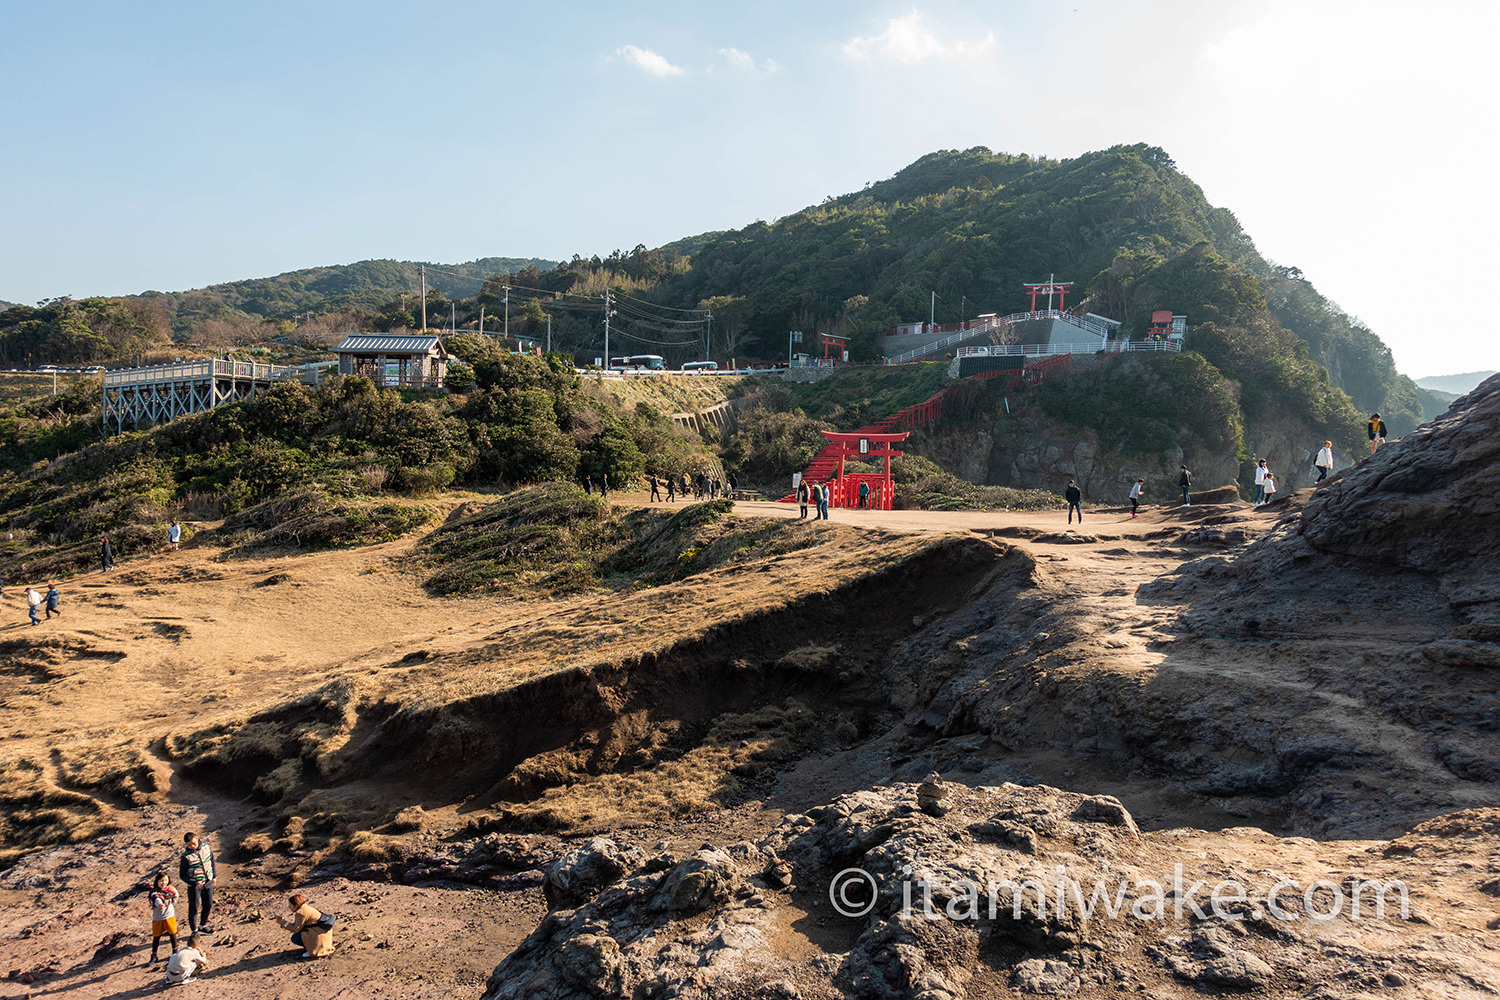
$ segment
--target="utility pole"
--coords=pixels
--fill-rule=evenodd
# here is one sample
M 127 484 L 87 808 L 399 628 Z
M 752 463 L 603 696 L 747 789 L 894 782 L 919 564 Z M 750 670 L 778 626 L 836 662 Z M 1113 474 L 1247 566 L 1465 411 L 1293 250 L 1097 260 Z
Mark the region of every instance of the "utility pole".
M 483 328 L 484 312 L 484 306 L 481 305 L 479 317 L 478 334 L 481 339 L 484 334 Z
M 934 289 L 931 293 L 930 315 L 929 326 L 936 324 L 935 323 L 935 302 L 936 294 Z
M 456 332 L 456 303 L 450 300 L 450 333 Z
M 551 314 L 547 314 L 547 353 L 552 353 L 552 318 Z
M 611 363 L 609 345 L 611 306 L 611 289 L 606 289 L 604 296 L 605 307 L 604 312 L 605 347 L 604 354 L 604 366 L 606 371 L 611 370 Z
M 425 275 L 425 265 L 419 265 L 419 272 L 421 279 L 421 309 L 422 331 L 424 334 L 427 329 L 427 320 L 425 300 L 426 296 Z
M 505 292 L 504 301 L 504 335 L 508 338 L 508 295 L 510 288 L 508 285 L 503 287 Z
M 711 326 L 713 317 L 710 311 L 706 317 L 707 330 L 706 333 L 706 340 L 705 361 L 711 361 Z
M 966 295 L 961 297 L 961 325 L 965 325 L 967 321 L 966 312 Z

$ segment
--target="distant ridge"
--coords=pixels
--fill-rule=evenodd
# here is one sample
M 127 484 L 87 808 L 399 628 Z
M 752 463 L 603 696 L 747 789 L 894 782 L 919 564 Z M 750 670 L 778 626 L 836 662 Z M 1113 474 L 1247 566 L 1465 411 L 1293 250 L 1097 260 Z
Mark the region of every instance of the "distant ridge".
M 1467 394 L 1488 378 L 1496 374 L 1495 370 L 1438 376 L 1432 376 L 1414 380 L 1416 385 L 1428 390 L 1460 396 Z

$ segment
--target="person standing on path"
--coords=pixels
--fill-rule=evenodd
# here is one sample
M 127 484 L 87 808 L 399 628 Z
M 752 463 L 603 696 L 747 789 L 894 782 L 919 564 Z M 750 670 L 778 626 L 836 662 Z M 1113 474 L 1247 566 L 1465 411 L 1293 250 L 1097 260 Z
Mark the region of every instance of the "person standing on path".
M 806 519 L 808 515 L 808 507 L 810 496 L 810 484 L 804 480 L 799 483 L 796 494 L 800 509 L 799 519 Z
M 734 499 L 734 495 L 738 492 L 738 483 L 736 474 L 732 473 L 728 475 L 728 486 L 729 490 L 728 499 Z
M 154 965 L 158 960 L 159 943 L 163 935 L 169 936 L 171 949 L 169 954 L 177 952 L 179 947 L 176 934 L 175 905 L 178 892 L 170 885 L 168 875 L 164 871 L 156 876 L 148 896 L 152 912 L 152 946 L 149 964 Z
M 649 502 L 660 502 L 662 499 L 659 488 L 659 483 L 657 478 L 653 473 L 648 476 L 650 488 L 650 495 Z
M 1277 488 L 1273 473 L 1267 469 L 1264 486 L 1264 499 L 1263 503 L 1269 504 L 1273 499 Z
M 188 924 L 191 932 L 209 934 L 214 933 L 209 925 L 216 879 L 215 861 L 211 847 L 194 832 L 189 832 L 184 835 L 185 848 L 179 861 L 179 878 L 184 884 L 188 902 Z
M 1068 505 L 1068 522 L 1071 526 L 1075 510 L 1078 515 L 1078 521 L 1081 525 L 1083 519 L 1081 509 L 1081 491 L 1076 485 L 1074 481 L 1070 480 L 1065 490 L 1065 499 Z
M 1367 434 L 1370 441 L 1370 449 L 1372 456 L 1381 444 L 1386 443 L 1386 426 L 1378 412 L 1373 412 L 1367 423 Z
M 599 486 L 601 498 L 607 498 L 609 488 L 609 484 L 607 474 L 602 473 Z
M 1268 471 L 1266 465 L 1266 461 L 1263 459 L 1257 461 L 1254 480 L 1255 486 L 1255 493 L 1252 501 L 1253 505 L 1260 505 L 1265 499 L 1264 482 Z
M 169 540 L 172 550 L 178 550 L 181 537 L 181 527 L 177 520 L 173 519 L 170 523 L 168 531 Z
M 49 620 L 55 614 L 60 616 L 60 611 L 58 606 L 60 598 L 60 593 L 54 585 L 49 583 L 46 595 L 46 616 Z
M 1138 516 L 1138 509 L 1143 491 L 1144 483 L 1144 478 L 1139 478 L 1135 484 L 1131 488 L 1129 496 L 1132 506 L 1132 512 L 1131 517 L 1134 518 Z
M 103 536 L 101 542 L 100 553 L 101 567 L 101 571 L 106 572 L 110 571 L 113 567 L 114 561 L 112 549 L 108 536 Z
M 1179 485 L 1182 492 L 1182 507 L 1188 507 L 1190 503 L 1191 476 L 1187 466 L 1184 464 L 1180 466 Z
M 869 503 L 869 494 L 870 490 L 868 481 L 861 481 L 859 485 L 859 509 L 868 509 Z
M 29 615 L 29 620 L 31 625 L 36 625 L 40 624 L 39 609 L 42 603 L 42 595 L 33 587 L 28 587 L 25 592 Z
M 1333 462 L 1332 444 L 1331 440 L 1325 440 L 1322 448 L 1319 452 L 1315 464 L 1319 471 L 1315 484 L 1322 482 L 1332 470 Z
M 829 519 L 829 508 L 831 495 L 830 484 L 826 482 L 819 487 L 815 487 L 819 490 L 819 501 L 818 508 L 821 518 L 825 521 Z
M 593 485 L 591 476 L 585 475 L 583 482 L 583 487 L 587 495 L 592 495 L 593 491 Z

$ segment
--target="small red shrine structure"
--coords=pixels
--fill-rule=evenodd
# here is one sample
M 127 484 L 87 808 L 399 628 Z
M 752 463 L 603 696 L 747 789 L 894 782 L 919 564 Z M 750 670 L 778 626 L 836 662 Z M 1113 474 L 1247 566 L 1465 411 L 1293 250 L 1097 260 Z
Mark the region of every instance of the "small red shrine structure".
M 844 508 L 859 508 L 859 484 L 864 483 L 869 485 L 868 509 L 893 510 L 894 486 L 891 471 L 891 458 L 903 456 L 904 452 L 896 450 L 891 446 L 908 439 L 910 432 L 888 433 L 853 432 L 849 433 L 821 431 L 830 443 L 822 454 L 838 458 L 838 471 L 830 481 L 830 506 Z M 849 458 L 861 460 L 884 458 L 884 474 L 845 473 L 845 461 Z
M 820 334 L 823 350 L 823 360 L 832 361 L 836 364 L 846 363 L 848 359 L 848 346 L 850 337 L 830 334 Z M 830 358 L 830 351 L 834 352 Z
M 1060 296 L 1059 309 L 1065 311 L 1065 301 L 1066 295 L 1074 282 L 1057 282 L 1054 276 L 1049 275 L 1049 280 L 1045 282 L 1031 283 L 1022 283 L 1031 298 L 1030 311 L 1036 312 L 1036 302 L 1039 295 L 1047 295 L 1047 309 L 1051 310 L 1051 299 L 1054 292 Z

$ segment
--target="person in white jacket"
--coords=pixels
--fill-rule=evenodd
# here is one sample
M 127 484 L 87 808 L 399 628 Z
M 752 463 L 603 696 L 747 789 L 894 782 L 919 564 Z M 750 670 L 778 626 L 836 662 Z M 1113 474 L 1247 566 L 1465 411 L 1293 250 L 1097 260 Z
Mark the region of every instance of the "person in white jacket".
M 1132 512 L 1131 517 L 1134 518 L 1138 515 L 1138 509 L 1144 486 L 1144 478 L 1139 478 L 1136 483 L 1132 485 L 1129 496 L 1132 506 Z
M 1266 498 L 1264 487 L 1265 480 L 1268 472 L 1266 462 L 1266 460 L 1262 459 L 1257 462 L 1254 479 L 1255 487 L 1255 493 L 1253 501 L 1253 505 L 1258 505 L 1264 502 Z
M 1326 439 L 1318 454 L 1315 464 L 1319 471 L 1316 483 L 1324 480 L 1332 469 L 1333 465 L 1332 441 Z
M 1263 486 L 1264 490 L 1264 498 L 1263 503 L 1271 503 L 1277 488 L 1274 476 L 1270 470 L 1266 470 Z

